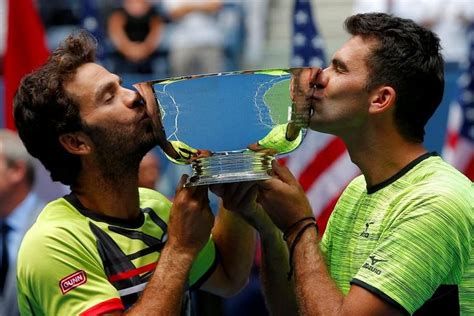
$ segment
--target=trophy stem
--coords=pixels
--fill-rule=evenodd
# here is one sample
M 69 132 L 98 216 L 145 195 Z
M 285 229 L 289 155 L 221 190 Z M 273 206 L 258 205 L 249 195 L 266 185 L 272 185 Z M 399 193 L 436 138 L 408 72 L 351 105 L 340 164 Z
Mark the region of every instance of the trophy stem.
M 185 185 L 186 187 L 222 183 L 249 181 L 263 180 L 271 178 L 270 174 L 272 170 L 271 163 L 275 157 L 272 155 L 250 151 L 243 152 L 235 152 L 215 153 L 211 156 L 194 160 L 192 163 L 193 174 Z

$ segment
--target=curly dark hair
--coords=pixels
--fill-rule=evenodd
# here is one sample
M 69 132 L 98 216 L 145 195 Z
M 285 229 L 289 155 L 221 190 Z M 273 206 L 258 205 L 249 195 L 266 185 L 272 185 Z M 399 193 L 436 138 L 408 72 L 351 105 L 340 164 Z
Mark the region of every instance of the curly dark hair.
M 442 99 L 444 90 L 444 63 L 441 53 L 440 40 L 436 34 L 418 25 L 411 20 L 397 17 L 382 13 L 368 13 L 354 15 L 346 19 L 345 28 L 352 35 L 375 39 L 378 43 L 366 61 L 369 71 L 367 87 L 368 91 L 383 85 L 388 85 L 394 88 L 397 93 L 395 109 L 395 123 L 401 135 L 408 140 L 421 143 L 425 135 L 424 127 L 439 105 Z
M 75 182 L 81 167 L 80 158 L 67 152 L 59 142 L 59 136 L 66 133 L 78 131 L 82 128 L 78 101 L 66 92 L 64 87 L 67 82 L 71 80 L 75 73 L 77 68 L 86 63 L 94 62 L 97 42 L 86 30 L 69 35 L 51 55 L 42 67 L 23 78 L 14 99 L 14 118 L 19 134 L 29 153 L 40 160 L 50 173 L 53 180 L 69 186 Z

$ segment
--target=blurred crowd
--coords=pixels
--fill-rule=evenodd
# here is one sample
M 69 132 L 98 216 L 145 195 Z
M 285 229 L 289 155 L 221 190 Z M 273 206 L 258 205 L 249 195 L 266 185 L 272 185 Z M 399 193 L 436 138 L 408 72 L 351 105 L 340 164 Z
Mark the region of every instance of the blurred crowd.
M 248 62 L 256 61 L 262 54 L 259 48 L 249 47 L 264 40 L 252 38 L 256 36 L 263 36 L 263 32 L 247 32 L 247 25 L 257 23 L 250 19 L 265 20 L 266 9 L 255 9 L 259 6 L 266 6 L 269 1 L 227 1 L 209 0 L 197 1 L 167 0 L 122 0 L 87 1 L 37 0 L 38 8 L 46 29 L 49 49 L 54 49 L 67 34 L 79 28 L 86 28 L 98 38 L 100 46 L 100 60 L 114 72 L 122 74 L 147 74 L 158 78 L 163 77 L 201 73 L 211 73 L 239 69 L 246 58 Z M 255 16 L 254 12 L 261 12 L 261 16 Z M 244 50 L 251 53 L 244 56 Z

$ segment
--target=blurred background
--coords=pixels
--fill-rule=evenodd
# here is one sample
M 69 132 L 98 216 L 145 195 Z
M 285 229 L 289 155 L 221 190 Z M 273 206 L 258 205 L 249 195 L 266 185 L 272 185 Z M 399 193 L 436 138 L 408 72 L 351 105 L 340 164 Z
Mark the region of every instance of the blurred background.
M 437 152 L 474 180 L 474 129 L 472 123 L 474 119 L 472 69 L 474 33 L 469 33 L 474 19 L 474 0 L 220 0 L 4 0 L 0 0 L 0 128 L 15 129 L 11 115 L 11 100 L 21 77 L 43 63 L 47 55 L 71 32 L 83 28 L 89 30 L 99 41 L 98 61 L 111 71 L 120 74 L 128 88 L 135 82 L 181 75 L 251 69 L 296 67 L 301 66 L 324 66 L 334 53 L 348 38 L 342 27 L 345 18 L 353 13 L 380 11 L 411 19 L 439 33 L 446 63 L 445 72 L 446 84 L 443 102 L 427 126 L 425 144 L 429 150 Z M 323 229 L 341 190 L 360 172 L 350 161 L 342 141 L 332 136 L 310 132 L 298 150 L 280 160 L 289 166 L 304 188 L 312 204 L 314 212 Z M 258 284 L 258 257 L 257 253 L 255 275 L 242 295 L 226 301 L 204 295 L 196 300 L 201 315 L 234 315 L 238 314 L 265 315 Z M 183 172 L 190 172 L 189 168 L 173 165 L 156 147 L 145 160 L 143 185 L 155 188 L 172 199 L 176 183 Z M 44 199 L 50 199 L 63 195 L 69 189 L 49 180 L 48 173 L 39 166 L 36 189 Z M 218 206 L 218 200 L 212 199 L 214 211 Z

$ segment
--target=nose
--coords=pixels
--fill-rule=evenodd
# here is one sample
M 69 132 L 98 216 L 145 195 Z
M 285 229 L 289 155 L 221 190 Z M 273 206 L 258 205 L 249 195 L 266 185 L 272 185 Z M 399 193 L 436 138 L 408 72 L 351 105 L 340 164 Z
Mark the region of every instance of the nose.
M 124 89 L 124 102 L 127 106 L 128 107 L 132 108 L 145 105 L 144 104 L 143 101 L 141 97 L 137 91 L 131 90 L 126 88 L 122 88 Z
M 323 69 L 319 68 L 318 70 L 314 72 L 312 77 L 311 86 L 316 89 L 322 89 L 327 85 L 328 79 L 327 72 L 328 68 Z

